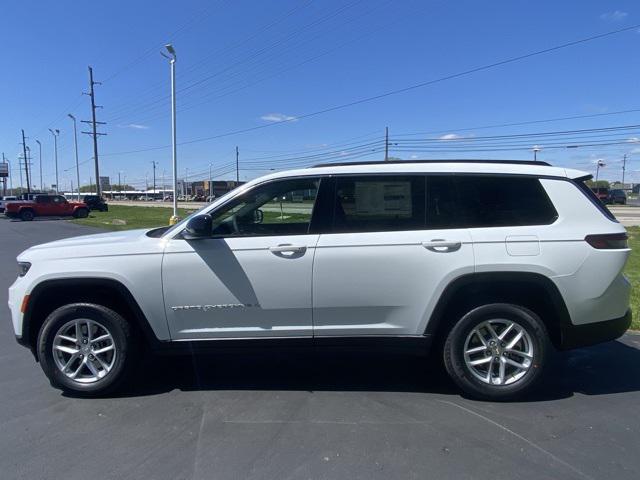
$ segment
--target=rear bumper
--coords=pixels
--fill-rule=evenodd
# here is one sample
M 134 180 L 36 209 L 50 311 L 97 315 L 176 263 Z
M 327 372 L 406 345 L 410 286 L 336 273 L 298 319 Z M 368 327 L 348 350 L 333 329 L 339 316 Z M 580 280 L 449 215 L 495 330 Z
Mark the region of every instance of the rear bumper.
M 616 339 L 623 335 L 631 325 L 632 315 L 631 309 L 628 309 L 626 313 L 621 317 L 605 321 L 579 325 L 565 325 L 561 330 L 561 343 L 560 347 L 564 350 L 588 346 Z

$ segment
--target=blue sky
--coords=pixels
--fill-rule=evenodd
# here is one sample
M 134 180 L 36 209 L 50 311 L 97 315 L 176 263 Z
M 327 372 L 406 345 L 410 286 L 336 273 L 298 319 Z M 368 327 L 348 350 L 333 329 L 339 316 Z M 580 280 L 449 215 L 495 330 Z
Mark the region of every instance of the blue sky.
M 629 154 L 627 178 L 640 182 L 640 128 L 541 138 L 487 139 L 483 137 L 640 125 L 640 112 L 612 113 L 640 108 L 638 93 L 640 66 L 636 59 L 640 37 L 637 29 L 399 94 L 306 118 L 300 116 L 527 53 L 640 23 L 640 7 L 634 1 L 499 1 L 389 0 L 167 1 L 49 2 L 23 0 L 4 4 L 0 23 L 3 34 L 3 70 L 0 87 L 0 148 L 16 166 L 21 128 L 25 129 L 35 159 L 34 172 L 38 183 L 36 138 L 43 143 L 44 184 L 54 183 L 53 140 L 48 128 L 60 128 L 59 165 L 61 183 L 66 189 L 75 176 L 71 112 L 81 119 L 90 119 L 89 99 L 81 93 L 87 89 L 89 64 L 102 85 L 96 87 L 99 120 L 108 122 L 100 139 L 101 173 L 116 182 L 119 171 L 129 184 L 143 187 L 152 174 L 152 161 L 158 162 L 157 176 L 171 174 L 169 68 L 159 51 L 170 40 L 177 50 L 178 142 L 192 142 L 179 146 L 180 177 L 188 167 L 190 179 L 207 178 L 210 163 L 217 178 L 233 178 L 234 146 L 239 145 L 242 180 L 276 169 L 327 160 L 381 158 L 385 125 L 390 128 L 391 155 L 402 158 L 531 158 L 534 144 L 542 147 L 538 158 L 557 164 L 593 171 L 598 157 L 607 163 L 600 176 L 619 180 L 622 154 Z M 91 138 L 80 134 L 81 183 L 87 183 L 93 174 Z M 489 128 L 472 128 L 570 116 L 585 117 L 570 120 Z M 200 139 L 271 124 L 284 118 L 292 121 L 204 141 Z M 614 143 L 576 148 L 548 148 L 564 144 Z

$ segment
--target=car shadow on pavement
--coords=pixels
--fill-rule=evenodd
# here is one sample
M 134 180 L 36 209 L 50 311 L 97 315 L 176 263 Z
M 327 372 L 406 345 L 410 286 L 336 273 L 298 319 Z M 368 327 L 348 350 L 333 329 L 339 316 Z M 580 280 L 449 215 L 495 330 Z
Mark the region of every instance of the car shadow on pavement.
M 177 389 L 184 391 L 247 390 L 370 391 L 431 393 L 460 395 L 459 391 L 448 378 L 443 368 L 434 356 L 422 357 L 407 355 L 338 353 L 326 350 L 309 353 L 263 352 L 197 355 L 191 356 L 148 356 L 142 361 L 136 378 L 116 396 L 123 397 L 154 395 Z M 640 391 L 640 350 L 617 340 L 592 347 L 557 354 L 543 382 L 535 392 L 521 401 L 546 401 L 570 397 L 574 394 L 599 395 Z

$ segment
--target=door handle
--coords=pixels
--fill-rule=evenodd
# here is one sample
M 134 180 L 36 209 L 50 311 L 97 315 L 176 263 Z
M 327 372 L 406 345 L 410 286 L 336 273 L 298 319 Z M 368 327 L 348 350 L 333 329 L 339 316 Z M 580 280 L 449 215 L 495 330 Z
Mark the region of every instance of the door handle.
M 273 253 L 301 253 L 305 252 L 307 247 L 305 246 L 282 245 L 275 246 L 269 247 L 269 251 Z
M 458 241 L 448 241 L 441 239 L 436 239 L 426 242 L 422 242 L 422 246 L 427 249 L 434 252 L 442 253 L 455 252 L 461 248 L 462 242 Z

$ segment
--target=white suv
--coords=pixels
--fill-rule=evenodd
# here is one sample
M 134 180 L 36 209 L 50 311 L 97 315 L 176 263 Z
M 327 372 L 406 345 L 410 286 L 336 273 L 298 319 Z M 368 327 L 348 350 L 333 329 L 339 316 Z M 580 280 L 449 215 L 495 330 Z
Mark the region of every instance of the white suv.
M 278 345 L 398 348 L 420 353 L 436 346 L 452 379 L 470 396 L 497 399 L 513 398 L 531 389 L 541 376 L 553 349 L 572 348 L 617 338 L 630 326 L 630 284 L 621 272 L 630 253 L 625 230 L 584 183 L 591 175 L 538 162 L 476 161 L 424 161 L 329 165 L 272 174 L 245 184 L 171 228 L 102 234 L 67 239 L 33 247 L 19 255 L 19 276 L 8 292 L 13 324 L 19 343 L 30 347 L 54 386 L 82 395 L 102 394 L 118 387 L 144 346 L 160 351 L 182 349 L 190 353 L 205 347 Z

